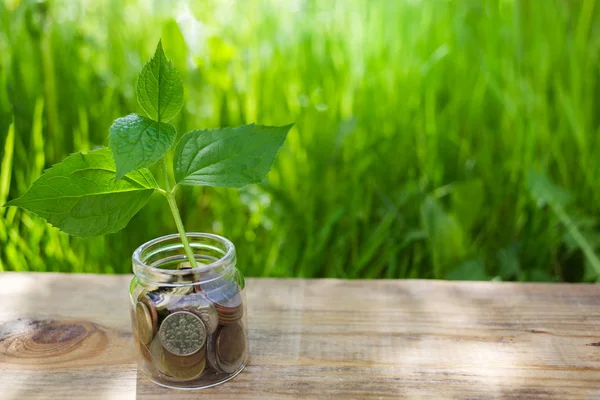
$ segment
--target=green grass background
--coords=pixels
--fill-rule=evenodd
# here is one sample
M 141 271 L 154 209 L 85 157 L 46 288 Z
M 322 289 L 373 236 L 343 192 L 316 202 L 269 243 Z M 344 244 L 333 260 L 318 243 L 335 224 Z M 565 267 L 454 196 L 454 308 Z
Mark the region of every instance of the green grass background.
M 238 246 L 240 270 L 248 276 L 297 276 L 304 277 L 490 279 L 533 281 L 597 281 L 600 277 L 600 263 L 594 252 L 599 248 L 600 156 L 600 3 L 595 0 L 327 0 L 162 1 L 114 0 L 55 1 L 5 0 L 0 3 L 0 204 L 22 194 L 44 169 L 73 152 L 106 145 L 109 126 L 115 118 L 141 110 L 134 97 L 135 78 L 161 37 L 166 51 L 182 75 L 186 91 L 184 112 L 173 121 L 179 132 L 245 123 L 278 124 L 296 123 L 266 182 L 239 190 L 184 187 L 178 198 L 187 231 L 210 231 L 231 238 Z M 157 195 L 121 233 L 90 239 L 70 238 L 33 215 L 15 208 L 0 209 L 0 266 L 1 270 L 127 273 L 131 271 L 130 256 L 135 247 L 152 238 L 176 231 L 165 200 Z

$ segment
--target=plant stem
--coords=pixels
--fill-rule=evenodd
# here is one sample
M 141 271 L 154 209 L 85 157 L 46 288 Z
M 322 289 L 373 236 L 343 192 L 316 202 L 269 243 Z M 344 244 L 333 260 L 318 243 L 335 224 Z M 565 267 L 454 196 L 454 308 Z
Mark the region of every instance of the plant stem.
M 166 161 L 164 158 L 162 166 L 165 178 L 166 190 L 163 194 L 164 194 L 168 202 L 170 208 L 185 251 L 189 261 L 192 268 L 196 268 L 197 264 L 192 249 L 188 240 L 178 208 L 176 202 L 173 192 L 167 167 Z

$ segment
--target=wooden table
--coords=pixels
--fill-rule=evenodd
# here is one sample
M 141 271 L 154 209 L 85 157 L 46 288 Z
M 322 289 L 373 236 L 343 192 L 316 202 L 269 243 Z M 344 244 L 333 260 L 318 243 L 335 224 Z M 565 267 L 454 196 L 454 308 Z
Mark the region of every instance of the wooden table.
M 600 286 L 587 285 L 422 281 L 372 281 L 247 279 L 247 288 L 251 361 L 244 372 L 227 384 L 198 392 L 186 392 L 163 389 L 139 376 L 133 358 L 132 337 L 129 322 L 127 290 L 130 276 L 73 275 L 28 273 L 2 273 L 0 279 L 0 399 L 188 399 L 375 398 L 488 399 L 600 399 Z

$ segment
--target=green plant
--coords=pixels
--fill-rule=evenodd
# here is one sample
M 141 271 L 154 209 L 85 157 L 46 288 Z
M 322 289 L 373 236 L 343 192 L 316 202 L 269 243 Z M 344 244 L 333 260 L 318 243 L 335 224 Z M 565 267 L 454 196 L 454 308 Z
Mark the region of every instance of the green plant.
M 68 234 L 83 237 L 95 236 L 117 232 L 125 227 L 131 219 L 148 201 L 155 191 L 165 196 L 190 263 L 195 268 L 195 258 L 188 241 L 174 195 L 178 185 L 207 186 L 238 188 L 264 179 L 286 137 L 291 126 L 274 127 L 254 125 L 208 130 L 192 130 L 181 137 L 174 151 L 172 172 L 165 157 L 176 142 L 177 131 L 168 122 L 181 111 L 184 101 L 183 87 L 179 74 L 166 57 L 159 40 L 154 56 L 144 67 L 138 78 L 136 89 L 137 101 L 149 117 L 133 114 L 116 119 L 110 128 L 109 147 L 72 155 L 44 172 L 22 197 L 8 202 L 5 206 L 18 206 L 33 212 Z M 159 162 L 163 175 L 163 186 L 159 185 L 151 172 L 147 168 Z

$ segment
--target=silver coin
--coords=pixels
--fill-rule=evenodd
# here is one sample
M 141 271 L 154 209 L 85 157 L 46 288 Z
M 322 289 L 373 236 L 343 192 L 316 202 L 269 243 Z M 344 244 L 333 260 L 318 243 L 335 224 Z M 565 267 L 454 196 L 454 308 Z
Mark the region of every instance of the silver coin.
M 162 344 L 165 349 L 175 355 L 182 356 L 186 356 L 194 354 L 205 346 L 207 337 L 206 329 L 201 319 L 193 313 L 186 311 L 176 311 L 165 318 L 161 324 L 159 331 L 159 336 Z
M 219 315 L 213 304 L 202 294 L 198 293 L 194 293 L 181 298 L 176 302 L 168 306 L 167 309 L 171 312 L 184 310 L 192 312 L 201 318 L 206 328 L 208 334 L 211 335 L 216 331 L 219 323 Z

